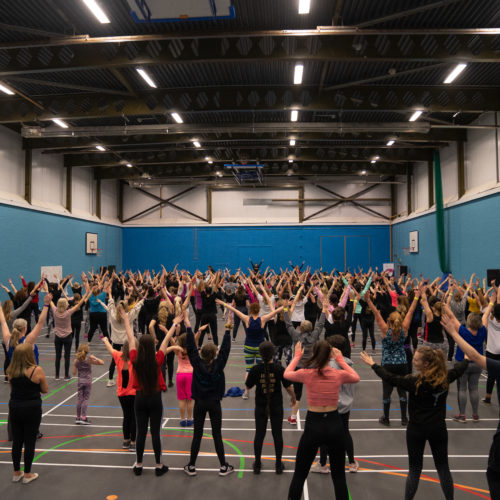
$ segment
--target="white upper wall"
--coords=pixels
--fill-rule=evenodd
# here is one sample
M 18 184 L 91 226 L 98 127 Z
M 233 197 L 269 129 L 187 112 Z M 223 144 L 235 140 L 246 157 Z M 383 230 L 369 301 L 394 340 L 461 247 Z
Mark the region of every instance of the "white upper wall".
M 4 127 L 0 127 L 0 177 L 1 181 L 0 188 L 0 199 L 7 201 L 22 201 L 24 198 L 24 152 L 22 149 L 22 143 L 20 135 L 13 131 Z
M 428 166 L 426 162 L 415 162 L 413 170 L 412 199 L 412 210 L 416 212 L 420 212 L 428 209 L 429 207 L 428 173 Z

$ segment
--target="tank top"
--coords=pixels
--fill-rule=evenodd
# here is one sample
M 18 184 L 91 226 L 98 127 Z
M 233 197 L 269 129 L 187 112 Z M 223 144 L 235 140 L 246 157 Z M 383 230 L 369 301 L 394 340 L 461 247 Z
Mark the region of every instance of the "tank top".
M 263 328 L 261 326 L 261 319 L 259 316 L 256 320 L 250 316 L 248 328 L 247 327 L 246 332 L 245 345 L 252 347 L 257 347 L 264 341 L 265 337 Z
M 24 375 L 10 380 L 11 388 L 12 386 L 9 404 L 12 407 L 41 406 L 40 388 L 40 384 L 33 382 L 31 379 L 36 368 L 34 366 L 29 378 Z
M 9 360 L 12 360 L 12 358 L 15 347 L 11 346 L 10 342 L 9 340 L 8 349 L 8 356 Z M 34 352 L 35 358 L 37 365 L 39 364 L 39 355 L 38 348 L 36 344 L 32 347 L 34 348 Z M 23 337 L 18 341 L 18 345 L 24 343 L 26 337 Z
M 432 322 L 427 322 L 425 332 L 425 340 L 430 343 L 443 343 L 444 339 L 442 326 L 440 322 L 441 321 L 441 317 L 434 316 Z

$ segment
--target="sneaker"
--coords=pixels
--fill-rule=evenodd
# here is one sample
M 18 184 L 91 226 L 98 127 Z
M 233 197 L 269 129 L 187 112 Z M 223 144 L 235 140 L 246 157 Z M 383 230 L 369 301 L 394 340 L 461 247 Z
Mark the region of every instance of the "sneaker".
M 129 449 L 130 447 L 130 442 L 131 444 L 130 440 L 124 440 L 122 444 L 122 448 L 125 449 Z
M 142 473 L 143 469 L 142 465 L 141 467 L 139 467 L 136 465 L 133 466 L 133 471 L 136 476 L 140 476 Z
M 465 415 L 459 415 L 461 414 L 454 416 L 453 419 L 454 421 L 465 424 L 466 423 L 466 419 Z
M 168 387 L 170 388 L 174 386 L 174 383 L 171 381 L 168 382 Z
M 55 376 L 55 380 L 58 381 L 60 380 L 60 377 L 59 376 Z
M 16 483 L 21 481 L 22 480 L 24 476 L 24 472 L 20 472 L 22 473 L 19 475 L 13 475 L 12 480 L 12 482 Z
M 488 398 L 486 397 L 481 400 L 482 403 L 487 405 L 491 405 L 491 398 Z
M 114 380 L 110 379 L 109 381 L 108 379 L 106 386 L 109 387 L 115 386 L 115 384 Z
M 185 427 L 187 426 L 187 422 L 189 421 L 186 420 L 182 420 L 180 421 L 180 425 L 181 427 Z
M 389 418 L 385 417 L 386 416 L 381 416 L 379 419 L 379 423 L 386 426 L 390 426 L 390 422 Z
M 472 419 L 473 417 L 473 422 L 475 423 L 479 422 L 479 415 L 475 414 L 473 414 Z
M 34 473 L 31 477 L 28 477 L 24 476 L 22 480 L 23 485 L 24 484 L 28 484 L 33 481 L 35 480 L 39 477 L 38 473 Z
M 406 416 L 402 418 L 401 421 L 401 425 L 403 426 L 407 426 L 408 424 L 408 419 Z
M 234 468 L 233 466 L 226 463 L 224 466 L 220 467 L 219 471 L 219 475 L 222 476 L 226 476 L 234 472 Z
M 129 448 L 128 448 L 130 452 L 135 452 L 136 450 L 136 445 L 135 443 L 131 443 Z
M 282 474 L 285 468 L 285 465 L 280 461 L 281 462 L 276 462 L 275 469 L 276 474 L 280 475 L 281 474 Z
M 316 462 L 311 468 L 310 471 L 315 473 L 328 474 L 330 473 L 330 469 L 328 465 L 325 464 L 325 466 L 321 466 L 320 462 Z
M 194 424 L 194 420 L 187 420 L 187 422 L 186 426 L 188 427 L 192 427 Z
M 67 381 L 71 380 L 71 377 L 70 376 L 66 376 L 65 375 L 64 380 Z
M 256 475 L 260 474 L 261 470 L 261 462 L 256 461 L 254 462 L 253 463 L 253 473 Z
M 249 396 L 247 392 L 244 392 L 242 396 L 243 401 L 244 400 L 248 400 L 249 398 Z
M 5 384 L 8 384 L 9 382 L 8 378 L 5 378 L 4 381 Z
M 90 420 L 86 417 L 80 419 L 80 424 L 83 425 L 90 425 L 92 423 L 91 420 Z
M 195 466 L 191 465 L 187 464 L 189 465 L 184 466 L 184 471 L 187 475 L 192 476 L 198 475 L 197 474 Z
M 50 333 L 47 333 L 45 337 L 48 338 L 50 337 Z
M 155 474 L 158 478 L 159 477 L 163 475 L 169 471 L 169 467 L 163 464 L 161 468 L 155 467 Z
M 349 472 L 352 473 L 356 473 L 358 471 L 359 467 L 359 465 L 357 461 L 353 461 L 355 462 L 349 464 Z
M 80 418 L 77 417 L 75 420 L 75 424 L 78 425 L 80 425 L 82 423 Z
M 39 431 L 38 430 L 36 437 L 37 440 L 41 439 L 43 437 L 43 433 L 42 433 Z
M 288 420 L 288 422 L 292 425 L 297 425 L 297 421 L 296 417 L 292 416 L 289 416 L 287 420 Z

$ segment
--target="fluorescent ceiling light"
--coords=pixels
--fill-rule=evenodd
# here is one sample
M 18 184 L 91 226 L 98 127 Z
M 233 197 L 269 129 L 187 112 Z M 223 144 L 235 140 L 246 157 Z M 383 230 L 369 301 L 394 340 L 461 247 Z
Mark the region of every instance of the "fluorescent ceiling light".
M 410 122 L 416 121 L 421 115 L 422 113 L 422 111 L 416 111 L 409 119 Z
M 212 160 L 208 160 L 208 164 L 213 164 L 213 161 Z
M 381 158 L 379 156 L 375 156 L 375 160 L 379 160 Z
M 388 146 L 392 146 L 395 142 L 395 140 L 389 140 L 386 145 Z
M 194 139 L 193 144 L 196 148 L 201 148 L 201 146 L 200 142 L 199 142 L 195 140 Z
M 140 68 L 136 68 L 136 70 L 140 75 L 146 82 L 149 86 L 153 88 L 157 88 L 156 84 L 154 82 L 144 69 Z
M 177 113 L 171 113 L 172 118 L 178 123 L 183 123 L 183 121 L 179 114 Z
M 371 163 L 374 164 L 376 163 L 376 160 L 371 160 Z
M 132 168 L 133 165 L 131 163 L 127 163 L 126 165 L 128 168 Z
M 100 145 L 96 145 L 96 149 L 100 151 L 106 151 L 106 147 L 105 149 L 104 147 Z
M 96 18 L 97 18 L 100 23 L 105 24 L 110 23 L 110 20 L 95 0 L 82 0 L 85 4 Z
M 366 170 L 362 170 L 361 173 L 361 175 L 366 175 L 367 171 Z
M 299 0 L 298 13 L 301 14 L 308 14 L 310 10 L 310 0 Z
M 463 63 L 462 64 L 458 64 L 446 78 L 444 81 L 445 85 L 451 83 L 460 75 L 462 71 L 466 68 L 467 64 Z
M 302 82 L 303 75 L 303 71 L 304 67 L 303 64 L 297 64 L 295 65 L 294 78 L 294 84 L 301 84 Z
M 291 120 L 292 122 L 296 122 L 298 119 L 298 110 L 292 110 L 291 113 Z
M 62 120 L 56 118 L 51 120 L 60 127 L 63 128 L 69 128 L 69 125 Z
M 8 88 L 2 84 L 0 84 L 0 91 L 8 95 L 14 95 L 15 93 Z
M 290 139 L 290 146 L 295 146 L 296 142 L 296 140 L 294 139 Z
M 289 163 L 293 163 L 294 160 L 293 159 L 289 159 L 288 161 Z

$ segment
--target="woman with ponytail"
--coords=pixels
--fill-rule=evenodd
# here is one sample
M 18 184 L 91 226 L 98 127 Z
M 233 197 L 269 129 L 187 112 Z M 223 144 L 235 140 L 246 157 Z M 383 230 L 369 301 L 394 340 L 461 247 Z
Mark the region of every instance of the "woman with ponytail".
M 369 294 L 366 294 L 366 300 L 369 307 L 372 311 L 381 332 L 382 342 L 382 360 L 381 364 L 388 372 L 399 375 L 406 375 L 408 370 L 405 349 L 405 338 L 408 332 L 413 314 L 420 296 L 420 292 L 417 292 L 408 312 L 407 312 L 403 321 L 399 312 L 392 312 L 389 316 L 386 323 L 380 313 L 371 300 Z M 384 425 L 389 426 L 390 422 L 389 413 L 393 386 L 383 379 L 383 410 L 384 414 L 379 418 L 379 422 Z M 405 390 L 398 386 L 397 389 L 400 401 L 401 415 L 401 425 L 405 426 L 408 424 L 407 413 L 407 398 Z
M 405 495 L 405 500 L 410 500 L 415 497 L 423 465 L 423 457 L 426 441 L 430 446 L 444 495 L 447 500 L 453 499 L 453 481 L 448 462 L 448 436 L 445 422 L 446 414 L 446 402 L 449 385 L 463 374 L 469 365 L 467 359 L 455 365 L 454 369 L 447 371 L 445 358 L 445 354 L 440 350 L 434 350 L 427 346 L 417 349 L 413 358 L 413 366 L 418 374 L 403 376 L 392 373 L 385 368 L 375 363 L 371 356 L 362 351 L 361 359 L 373 369 L 378 376 L 382 378 L 384 382 L 409 392 L 409 421 L 406 434 L 409 462 L 409 470 L 406 482 Z
M 275 468 L 276 474 L 282 474 L 284 466 L 281 460 L 283 447 L 282 425 L 284 413 L 281 386 L 285 387 L 290 396 L 291 407 L 295 404 L 295 396 L 291 382 L 283 378 L 284 370 L 281 364 L 274 362 L 274 345 L 268 341 L 263 341 L 259 347 L 259 352 L 262 359 L 262 364 L 254 365 L 249 373 L 245 384 L 248 390 L 256 385 L 255 410 L 255 423 L 256 431 L 254 439 L 254 450 L 255 460 L 253 466 L 253 474 L 259 474 L 261 469 L 261 456 L 263 443 L 266 433 L 268 419 L 270 418 L 276 458 Z

